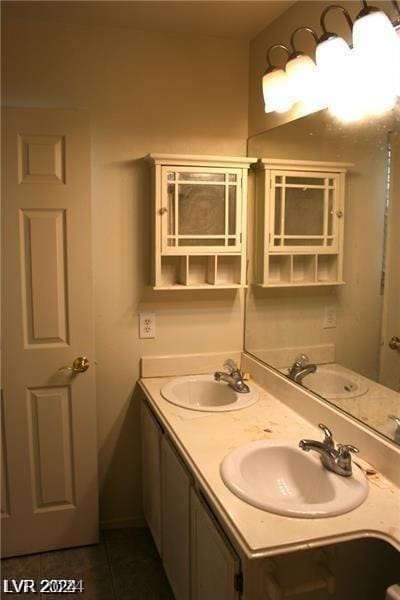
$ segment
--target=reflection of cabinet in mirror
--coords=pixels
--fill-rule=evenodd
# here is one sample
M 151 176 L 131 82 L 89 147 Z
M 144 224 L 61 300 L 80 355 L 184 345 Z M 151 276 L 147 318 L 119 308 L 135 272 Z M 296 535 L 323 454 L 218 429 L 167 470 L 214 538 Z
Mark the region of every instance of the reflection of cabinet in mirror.
M 270 159 L 260 159 L 256 166 L 256 193 L 255 232 L 256 236 L 255 283 L 262 287 L 272 287 L 322 285 L 337 285 L 343 283 L 343 225 L 345 185 L 346 171 L 352 164 L 309 161 Z
M 232 157 L 151 154 L 145 158 L 151 163 L 152 171 L 154 217 L 153 264 L 153 285 L 155 289 L 234 288 L 244 286 L 246 282 L 246 222 L 247 200 L 247 174 L 249 166 L 257 159 Z

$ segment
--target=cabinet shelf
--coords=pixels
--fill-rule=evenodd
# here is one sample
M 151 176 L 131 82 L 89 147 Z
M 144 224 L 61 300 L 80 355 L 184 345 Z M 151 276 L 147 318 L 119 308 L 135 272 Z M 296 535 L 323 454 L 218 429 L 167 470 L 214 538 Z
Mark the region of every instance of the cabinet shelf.
M 256 287 L 267 288 L 272 288 L 295 287 L 311 287 L 334 286 L 345 285 L 346 281 L 336 281 L 334 282 L 321 282 L 299 283 L 269 283 L 265 284 L 259 283 L 255 283 Z
M 278 255 L 270 254 L 266 257 L 266 267 L 267 273 L 265 282 L 255 282 L 261 287 L 290 287 L 332 285 L 341 285 L 345 282 L 338 277 L 338 254 L 316 254 L 282 254 Z
M 230 288 L 234 289 L 245 286 L 241 281 L 241 275 L 242 255 L 197 255 L 190 255 L 168 256 L 161 255 L 161 275 L 159 284 L 154 286 L 154 289 L 197 289 Z

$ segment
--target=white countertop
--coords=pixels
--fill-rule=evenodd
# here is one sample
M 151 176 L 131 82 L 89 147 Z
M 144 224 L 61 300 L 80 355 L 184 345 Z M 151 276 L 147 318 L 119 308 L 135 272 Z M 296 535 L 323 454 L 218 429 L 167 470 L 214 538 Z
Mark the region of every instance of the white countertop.
M 252 406 L 238 411 L 215 413 L 197 412 L 175 406 L 161 397 L 160 388 L 169 378 L 148 378 L 139 381 L 154 411 L 211 501 L 220 521 L 243 551 L 249 558 L 279 554 L 292 550 L 309 548 L 362 537 L 375 537 L 385 540 L 400 551 L 400 489 L 378 474 L 378 484 L 370 482 L 368 497 L 362 505 L 348 513 L 333 517 L 312 519 L 281 516 L 254 507 L 236 497 L 225 485 L 220 477 L 219 466 L 225 455 L 233 449 L 254 440 L 285 440 L 298 441 L 303 437 L 321 440 L 321 431 L 272 395 L 251 381 L 251 385 L 259 390 L 259 400 Z M 341 440 L 342 443 L 352 443 L 351 439 Z

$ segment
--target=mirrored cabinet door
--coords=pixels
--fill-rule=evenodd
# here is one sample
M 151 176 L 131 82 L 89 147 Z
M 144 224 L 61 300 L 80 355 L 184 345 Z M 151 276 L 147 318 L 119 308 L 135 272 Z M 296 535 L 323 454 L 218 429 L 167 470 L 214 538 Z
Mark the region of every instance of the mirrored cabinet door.
M 175 169 L 163 166 L 162 173 L 163 182 L 162 189 L 162 253 L 179 253 L 182 248 L 188 248 L 193 252 L 204 250 L 219 252 L 239 251 L 241 246 L 241 174 L 240 169 L 225 170 L 217 169 L 209 169 L 190 167 Z
M 339 175 L 324 173 L 312 174 L 303 172 L 279 171 L 271 171 L 270 231 L 269 240 L 270 251 L 274 252 L 292 250 L 320 249 L 324 248 L 336 252 L 338 248 L 338 219 L 343 216 L 343 211 L 339 209 Z

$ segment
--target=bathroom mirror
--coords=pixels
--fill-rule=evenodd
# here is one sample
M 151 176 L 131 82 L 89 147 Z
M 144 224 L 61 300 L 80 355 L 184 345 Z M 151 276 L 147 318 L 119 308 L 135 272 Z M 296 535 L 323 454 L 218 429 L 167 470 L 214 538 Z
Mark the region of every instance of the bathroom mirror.
M 400 428 L 393 417 L 400 417 L 400 240 L 400 114 L 398 109 L 387 116 L 350 125 L 338 122 L 326 111 L 321 111 L 250 137 L 247 154 L 275 161 L 323 161 L 330 164 L 347 163 L 343 217 L 343 280 L 318 285 L 318 275 L 307 280 L 307 285 L 291 285 L 295 277 L 284 276 L 272 285 L 258 285 L 254 265 L 250 265 L 246 309 L 245 348 L 249 353 L 288 376 L 296 358 L 303 354 L 308 355 L 299 368 L 301 384 L 395 442 L 400 443 Z M 323 190 L 307 189 L 307 181 L 302 188 L 290 192 L 288 210 L 289 226 L 297 233 L 319 233 L 318 224 L 323 221 Z M 254 237 L 250 240 L 249 253 L 257 260 L 266 250 L 259 233 L 263 227 L 253 205 L 260 202 L 259 187 L 250 206 L 249 222 L 254 224 Z M 281 261 L 288 274 L 300 262 L 295 252 L 290 258 Z M 318 252 L 311 249 L 301 252 L 304 265 L 307 252 Z M 273 209 L 265 205 L 265 211 L 274 215 Z M 317 366 L 305 369 L 307 362 Z M 271 203 L 272 194 L 264 201 Z M 252 186 L 256 189 L 256 176 Z

